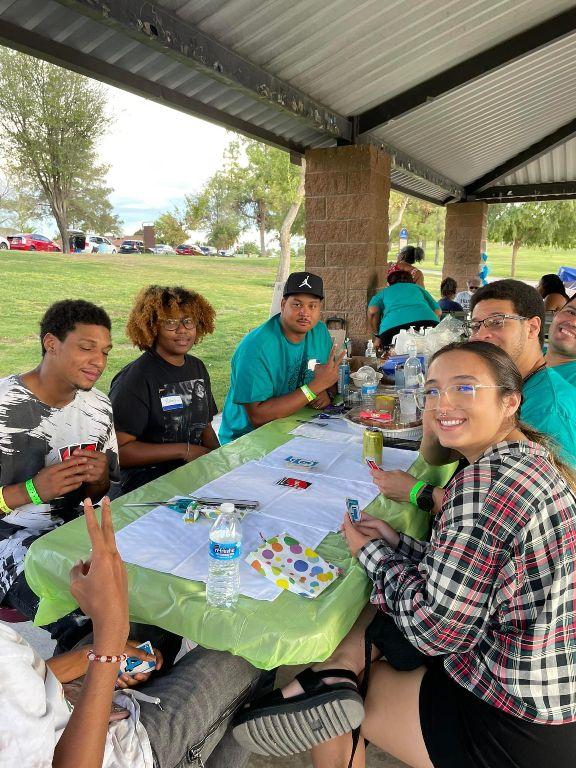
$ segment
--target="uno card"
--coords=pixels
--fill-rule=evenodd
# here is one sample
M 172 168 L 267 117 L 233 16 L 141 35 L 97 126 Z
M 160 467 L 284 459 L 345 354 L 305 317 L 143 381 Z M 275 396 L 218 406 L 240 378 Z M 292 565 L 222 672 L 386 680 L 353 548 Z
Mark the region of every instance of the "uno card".
M 380 468 L 372 459 L 368 458 L 365 459 L 365 460 L 367 464 L 371 469 L 376 470 L 380 470 Z
M 358 500 L 350 498 L 346 498 L 346 504 L 348 515 L 350 520 L 353 524 L 359 522 L 361 519 L 361 513 Z
M 81 450 L 92 451 L 96 451 L 97 449 L 97 444 L 95 443 L 83 443 L 79 446 Z
M 300 489 L 306 489 L 312 484 L 307 481 L 289 477 L 284 477 L 277 481 L 275 484 L 290 487 Z
M 60 461 L 64 461 L 72 457 L 73 451 L 81 447 L 80 443 L 71 445 L 65 446 L 59 449 Z
M 155 669 L 156 665 L 154 661 L 145 661 L 133 656 L 129 656 L 126 660 L 122 661 L 120 666 L 119 675 L 123 674 L 134 675 L 140 673 L 147 673 L 152 671 Z M 152 655 L 154 653 L 152 645 L 148 640 L 137 646 L 137 647 Z
M 315 468 L 319 463 L 318 461 L 296 456 L 290 455 L 283 460 L 288 464 L 301 470 L 307 471 Z

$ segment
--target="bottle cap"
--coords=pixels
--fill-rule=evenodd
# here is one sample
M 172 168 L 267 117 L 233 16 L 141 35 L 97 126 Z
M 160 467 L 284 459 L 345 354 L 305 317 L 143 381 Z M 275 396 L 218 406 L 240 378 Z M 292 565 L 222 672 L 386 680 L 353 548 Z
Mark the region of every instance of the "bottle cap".
M 222 514 L 233 514 L 235 511 L 235 507 L 233 503 L 227 502 L 225 502 L 220 505 L 220 510 Z

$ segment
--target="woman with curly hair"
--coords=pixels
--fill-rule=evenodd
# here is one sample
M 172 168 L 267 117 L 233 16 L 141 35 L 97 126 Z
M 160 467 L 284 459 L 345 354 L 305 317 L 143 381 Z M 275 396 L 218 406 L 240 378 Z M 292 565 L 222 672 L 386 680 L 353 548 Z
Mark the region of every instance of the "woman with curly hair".
M 152 285 L 139 292 L 129 316 L 126 329 L 128 337 L 144 353 L 119 372 L 112 381 L 110 393 L 118 442 L 121 471 L 121 494 L 126 493 L 220 446 L 211 424 L 212 419 L 218 410 L 212 394 L 209 375 L 203 361 L 187 353 L 206 335 L 213 333 L 215 312 L 207 300 L 197 293 L 183 288 Z

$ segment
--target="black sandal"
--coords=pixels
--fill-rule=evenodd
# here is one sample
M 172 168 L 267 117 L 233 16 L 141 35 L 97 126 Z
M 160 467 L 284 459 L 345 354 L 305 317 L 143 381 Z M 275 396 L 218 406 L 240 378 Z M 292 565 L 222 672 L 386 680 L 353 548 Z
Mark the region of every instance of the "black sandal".
M 363 701 L 358 691 L 358 678 L 352 671 L 341 669 L 329 669 L 316 672 L 308 668 L 296 676 L 305 693 L 287 699 L 283 697 L 280 690 L 276 690 L 258 700 L 237 715 L 233 723 L 233 735 L 240 744 L 250 751 L 269 756 L 286 756 L 306 751 L 320 743 L 358 729 L 364 717 Z M 322 680 L 327 677 L 340 677 L 350 681 L 327 684 Z

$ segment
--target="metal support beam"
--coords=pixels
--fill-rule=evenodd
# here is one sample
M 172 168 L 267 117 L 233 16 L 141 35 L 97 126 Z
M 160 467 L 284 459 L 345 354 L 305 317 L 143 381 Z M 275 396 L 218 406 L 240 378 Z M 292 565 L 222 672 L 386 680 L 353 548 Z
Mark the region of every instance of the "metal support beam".
M 576 199 L 576 181 L 513 185 L 507 186 L 496 186 L 485 189 L 467 197 L 467 201 L 484 201 L 490 203 L 496 203 L 555 200 L 566 199 Z
M 126 34 L 132 38 L 200 71 L 211 78 L 276 108 L 309 125 L 316 130 L 335 139 L 339 137 L 350 141 L 352 136 L 352 120 L 328 109 L 288 84 L 219 43 L 188 22 L 178 18 L 153 3 L 140 0 L 123 0 L 117 3 L 106 0 L 57 0 L 61 4 Z
M 538 141 L 508 160 L 498 166 L 470 184 L 466 185 L 466 195 L 474 194 L 506 176 L 511 174 L 536 159 L 576 136 L 576 118 Z
M 272 146 L 300 155 L 304 154 L 306 148 L 273 133 L 174 90 L 162 86 L 146 78 L 134 74 L 87 54 L 82 53 L 38 34 L 4 21 L 0 19 L 0 43 L 25 53 L 39 57 L 82 74 L 186 113 L 238 132 L 251 138 L 256 138 Z
M 391 180 L 391 189 L 402 194 L 425 201 L 438 206 L 443 206 L 443 201 L 413 190 L 402 185 L 398 184 Z
M 572 8 L 478 54 L 364 112 L 358 116 L 358 133 L 364 133 L 384 125 L 394 119 L 406 114 L 431 101 L 471 82 L 512 62 L 522 58 L 541 48 L 576 32 L 576 9 Z
M 371 144 L 379 148 L 383 151 L 390 155 L 393 165 L 403 170 L 404 172 L 429 182 L 451 194 L 451 196 L 458 199 L 464 195 L 464 188 L 456 182 L 413 158 L 389 144 L 370 134 L 366 134 L 358 137 L 357 144 Z

